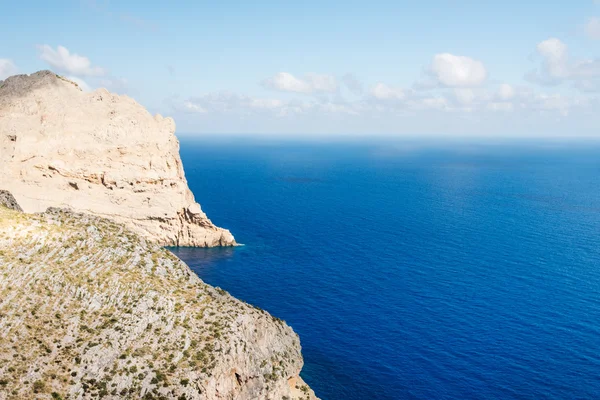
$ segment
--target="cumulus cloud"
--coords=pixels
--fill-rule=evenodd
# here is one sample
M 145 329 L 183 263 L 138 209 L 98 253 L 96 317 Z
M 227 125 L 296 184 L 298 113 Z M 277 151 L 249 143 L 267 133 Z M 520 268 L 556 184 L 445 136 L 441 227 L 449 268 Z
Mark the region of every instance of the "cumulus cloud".
M 543 71 L 549 78 L 558 80 L 566 78 L 569 74 L 568 55 L 567 47 L 561 40 L 554 38 L 550 38 L 538 44 L 537 49 L 538 54 L 542 56 L 544 60 Z
M 577 95 L 567 96 L 558 94 L 538 93 L 529 88 L 524 87 L 517 88 L 508 84 L 502 84 L 491 90 L 484 88 L 441 88 L 435 91 L 425 91 L 404 90 L 379 83 L 370 90 L 370 102 L 365 103 L 369 106 L 362 110 L 369 113 L 380 112 L 396 114 L 403 113 L 415 114 L 419 113 L 424 115 L 428 112 L 441 112 L 454 114 L 469 113 L 477 113 L 482 116 L 488 113 L 501 113 L 518 112 L 521 116 L 530 115 L 561 116 L 565 117 L 576 111 L 592 110 L 592 103 L 587 95 Z
M 235 93 L 228 91 L 221 91 L 188 98 L 183 101 L 171 101 L 173 108 L 177 111 L 196 114 L 224 114 L 236 116 L 263 115 L 273 117 L 286 117 L 303 114 L 320 115 L 342 114 L 353 115 L 359 115 L 364 106 L 360 101 L 353 102 L 322 100 L 315 98 L 309 101 L 302 101 L 295 99 L 288 101 L 271 98 L 259 98 Z
M 528 87 L 516 87 L 506 84 L 499 85 L 494 88 L 444 88 L 434 91 L 419 91 L 399 88 L 381 83 L 374 86 L 362 97 L 348 102 L 339 96 L 334 99 L 321 99 L 317 97 L 303 97 L 290 100 L 283 100 L 275 98 L 263 98 L 223 91 L 182 99 L 177 98 L 170 102 L 174 113 L 189 114 L 180 118 L 199 118 L 203 121 L 262 121 L 268 123 L 292 124 L 301 121 L 335 121 L 336 125 L 344 121 L 355 121 L 359 123 L 366 121 L 398 121 L 397 118 L 421 118 L 423 122 L 439 119 L 446 121 L 464 121 L 463 118 L 475 118 L 485 128 L 486 117 L 495 123 L 502 121 L 535 121 L 562 120 L 579 116 L 594 115 L 599 103 L 594 96 L 581 94 L 573 95 L 540 92 Z
M 207 113 L 207 110 L 201 106 L 191 101 L 187 100 L 182 103 L 182 108 L 186 111 L 203 114 Z
M 429 70 L 431 75 L 439 85 L 447 87 L 472 87 L 479 86 L 484 83 L 487 77 L 487 71 L 482 62 L 468 57 L 455 55 L 448 53 L 444 53 L 435 55 Z
M 567 81 L 571 81 L 574 87 L 584 90 L 591 91 L 592 88 L 598 87 L 600 75 L 600 60 L 587 60 L 571 61 L 567 45 L 558 39 L 554 38 L 550 38 L 538 44 L 536 49 L 538 54 L 542 59 L 542 63 L 541 67 L 525 75 L 529 81 L 543 85 L 557 85 Z
M 515 95 L 515 90 L 511 85 L 507 84 L 501 84 L 499 88 L 497 93 L 497 97 L 501 100 L 508 100 L 512 99 Z
M 565 117 L 569 115 L 581 115 L 593 113 L 592 96 L 583 94 L 568 96 L 557 94 L 540 93 L 528 87 L 516 87 L 507 83 L 495 85 L 485 85 L 488 74 L 483 62 L 467 57 L 444 53 L 435 56 L 423 76 L 428 78 L 409 88 L 395 86 L 380 82 L 365 90 L 355 77 L 349 74 L 342 77 L 341 82 L 353 95 L 351 102 L 345 99 L 346 91 L 340 90 L 335 76 L 310 74 L 299 77 L 283 72 L 263 81 L 263 86 L 278 91 L 312 96 L 299 96 L 293 100 L 282 100 L 275 98 L 259 98 L 228 92 L 214 92 L 177 102 L 176 111 L 204 115 L 203 119 L 223 114 L 245 118 L 251 115 L 250 121 L 259 116 L 283 118 L 291 117 L 320 119 L 332 115 L 358 117 L 357 121 L 373 118 L 420 116 L 424 118 L 444 118 L 443 114 L 454 115 L 472 121 L 486 116 L 498 121 L 504 118 L 520 118 L 541 117 L 540 121 L 546 121 L 548 117 Z M 568 47 L 555 37 L 537 44 L 536 50 L 541 60 L 541 67 L 535 71 L 537 83 L 569 81 L 583 90 L 592 91 L 600 88 L 600 60 L 570 61 Z M 415 90 L 417 85 L 430 90 Z
M 406 93 L 403 89 L 391 87 L 382 83 L 378 83 L 372 88 L 370 92 L 372 96 L 376 99 L 381 100 L 402 100 L 406 98 Z
M 18 70 L 15 64 L 9 59 L 0 59 L 0 80 L 2 80 L 17 73 Z
M 501 100 L 496 97 L 485 106 L 490 110 L 495 111 L 514 111 L 529 115 L 558 116 L 566 117 L 572 113 L 580 111 L 588 111 L 593 109 L 593 102 L 591 102 L 589 96 L 583 95 L 567 95 L 555 93 L 547 93 L 543 92 L 539 93 L 527 88 L 521 88 L 518 90 L 514 88 L 514 93 L 511 99 Z
M 383 83 L 379 83 L 370 89 L 370 93 L 369 102 L 377 107 L 385 109 L 389 111 L 408 112 L 420 112 L 429 110 L 442 111 L 470 111 L 477 107 L 478 103 L 483 100 L 483 96 L 470 88 L 457 88 L 453 89 L 443 88 L 435 92 L 428 91 L 426 92 L 390 86 Z
M 282 108 L 284 104 L 281 100 L 275 99 L 271 99 L 255 98 L 250 96 L 242 95 L 227 91 L 222 91 L 218 92 L 210 93 L 201 96 L 191 97 L 175 107 L 182 111 L 204 114 L 207 113 L 237 113 L 260 112 L 266 110 L 272 110 Z
M 62 46 L 58 46 L 55 51 L 50 45 L 42 45 L 38 47 L 40 54 L 40 58 L 48 63 L 52 67 L 58 71 L 67 74 L 81 77 L 86 76 L 100 76 L 105 75 L 106 71 L 102 67 L 92 66 L 91 62 L 88 58 L 71 52 L 66 48 Z
M 318 74 L 308 74 L 302 78 L 298 78 L 291 74 L 286 72 L 280 72 L 274 76 L 266 79 L 261 84 L 266 88 L 279 91 L 300 93 L 304 94 L 323 93 L 332 93 L 338 91 L 338 84 L 336 78 L 330 75 Z
M 589 38 L 596 40 L 600 40 L 600 18 L 596 17 L 591 17 L 585 25 L 585 31 Z

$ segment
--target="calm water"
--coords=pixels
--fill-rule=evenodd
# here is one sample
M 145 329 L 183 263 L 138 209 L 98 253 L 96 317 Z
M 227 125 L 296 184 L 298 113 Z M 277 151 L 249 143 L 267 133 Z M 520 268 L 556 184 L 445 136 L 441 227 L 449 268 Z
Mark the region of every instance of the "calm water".
M 180 249 L 175 251 L 205 280 L 286 320 L 300 334 L 305 360 L 304 377 L 322 399 L 441 399 L 472 398 L 567 399 L 600 397 L 600 146 L 594 145 L 476 144 L 466 142 L 421 146 L 414 142 L 382 143 L 273 143 L 245 141 L 182 141 L 182 155 L 191 189 L 214 222 L 230 229 L 245 247 L 233 249 Z

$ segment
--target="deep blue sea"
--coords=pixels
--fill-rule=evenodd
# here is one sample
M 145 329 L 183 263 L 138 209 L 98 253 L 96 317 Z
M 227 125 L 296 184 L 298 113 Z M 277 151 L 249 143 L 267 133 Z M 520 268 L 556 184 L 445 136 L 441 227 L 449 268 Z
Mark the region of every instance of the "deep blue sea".
M 225 137 L 218 140 L 182 140 L 181 147 L 187 178 L 197 199 L 214 223 L 229 228 L 243 247 L 223 249 L 174 249 L 201 278 L 287 321 L 300 336 L 306 363 L 302 375 L 322 399 L 600 399 L 600 145 L 592 143 L 528 142 L 411 141 L 283 142 Z

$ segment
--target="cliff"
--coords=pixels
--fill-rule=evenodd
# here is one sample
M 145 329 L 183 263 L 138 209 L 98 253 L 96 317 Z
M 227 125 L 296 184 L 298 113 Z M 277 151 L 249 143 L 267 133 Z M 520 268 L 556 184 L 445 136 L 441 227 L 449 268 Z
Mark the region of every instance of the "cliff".
M 36 214 L 21 213 L 10 194 L 3 192 L 0 196 L 0 358 L 0 399 L 253 399 L 315 399 L 314 394 L 298 375 L 303 364 L 299 339 L 288 325 L 264 311 L 237 300 L 222 290 L 205 284 L 179 259 L 153 242 L 138 236 L 122 225 L 100 217 L 58 209 Z
M 201 209 L 188 187 L 179 153 L 174 121 L 159 115 L 153 116 L 131 98 L 112 94 L 103 88 L 86 94 L 76 84 L 48 71 L 42 71 L 34 74 L 13 76 L 0 83 L 0 187 L 9 190 L 26 212 L 40 212 L 49 207 L 68 207 L 74 210 L 105 217 L 124 224 L 130 229 L 159 244 L 182 246 L 235 246 L 235 240 L 229 231 L 215 226 Z

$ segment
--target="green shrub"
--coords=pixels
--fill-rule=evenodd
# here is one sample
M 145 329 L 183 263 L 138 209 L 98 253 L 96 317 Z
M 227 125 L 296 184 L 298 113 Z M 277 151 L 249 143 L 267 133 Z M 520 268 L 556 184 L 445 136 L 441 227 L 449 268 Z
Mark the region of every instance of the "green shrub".
M 34 393 L 40 393 L 45 391 L 45 383 L 42 381 L 38 380 L 33 383 L 33 389 Z

